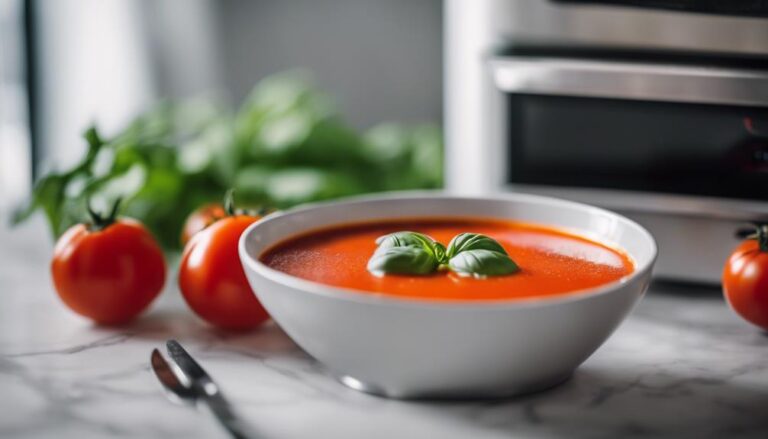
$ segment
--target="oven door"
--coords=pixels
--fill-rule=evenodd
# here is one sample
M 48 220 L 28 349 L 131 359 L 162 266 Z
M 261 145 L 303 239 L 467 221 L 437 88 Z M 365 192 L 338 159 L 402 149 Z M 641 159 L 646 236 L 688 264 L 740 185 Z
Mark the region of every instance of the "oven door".
M 716 63 L 686 62 L 686 57 L 673 57 L 675 62 L 530 56 L 502 56 L 491 61 L 493 80 L 501 94 L 498 175 L 499 184 L 508 190 L 520 190 L 568 198 L 620 211 L 649 228 L 659 242 L 660 258 L 656 274 L 661 278 L 718 283 L 725 258 L 737 241 L 733 232 L 747 221 L 768 220 L 768 70 L 761 60 L 732 60 Z

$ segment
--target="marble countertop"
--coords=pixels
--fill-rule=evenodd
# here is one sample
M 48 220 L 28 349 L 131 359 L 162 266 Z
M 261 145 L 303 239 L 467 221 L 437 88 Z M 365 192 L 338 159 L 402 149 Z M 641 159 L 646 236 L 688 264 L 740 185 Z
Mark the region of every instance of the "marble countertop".
M 42 438 L 137 437 L 226 437 L 208 415 L 189 407 L 168 403 L 148 366 L 149 352 L 169 338 L 178 338 L 217 380 L 239 412 L 268 438 L 380 438 L 431 437 L 448 438 L 559 437 L 631 437 L 768 438 L 768 335 L 745 324 L 729 311 L 717 290 L 655 286 L 608 342 L 580 367 L 572 379 L 555 389 L 534 395 L 505 400 L 429 402 L 389 400 L 358 393 L 337 383 L 272 324 L 249 334 L 232 335 L 210 329 L 186 310 L 172 284 L 148 314 L 131 326 L 114 330 L 97 327 L 65 310 L 52 289 L 47 265 L 51 244 L 41 220 L 12 231 L 0 227 L 0 437 Z

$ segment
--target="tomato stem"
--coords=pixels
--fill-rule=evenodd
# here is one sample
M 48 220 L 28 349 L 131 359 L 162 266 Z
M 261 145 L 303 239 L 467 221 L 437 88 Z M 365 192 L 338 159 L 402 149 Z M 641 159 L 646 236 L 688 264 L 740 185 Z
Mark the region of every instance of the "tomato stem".
M 260 217 L 265 215 L 274 211 L 274 209 L 267 206 L 261 206 L 257 209 L 245 209 L 236 207 L 234 201 L 234 189 L 229 189 L 225 194 L 223 206 L 227 216 L 245 215 L 248 216 Z
M 232 216 L 236 215 L 234 204 L 234 188 L 230 188 L 225 194 L 223 205 L 225 212 L 227 216 Z
M 757 239 L 760 251 L 764 252 L 768 252 L 768 224 L 758 224 L 756 231 L 756 239 Z
M 86 207 L 91 220 L 90 229 L 96 231 L 100 231 L 105 229 L 116 221 L 117 215 L 122 198 L 118 197 L 114 202 L 110 211 L 106 217 L 96 212 L 92 207 L 90 198 L 87 201 Z

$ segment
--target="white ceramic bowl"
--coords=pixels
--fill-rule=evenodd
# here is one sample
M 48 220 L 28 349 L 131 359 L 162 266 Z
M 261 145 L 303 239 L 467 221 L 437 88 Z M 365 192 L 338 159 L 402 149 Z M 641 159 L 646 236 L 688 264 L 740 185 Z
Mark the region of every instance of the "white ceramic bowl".
M 639 225 L 615 213 L 582 204 L 550 198 L 518 194 L 487 198 L 466 198 L 430 193 L 400 193 L 312 205 L 274 214 L 247 228 L 239 243 L 240 257 L 253 290 L 272 317 L 299 346 L 326 366 L 346 385 L 364 391 L 399 398 L 426 397 L 487 397 L 508 396 L 547 388 L 563 381 L 605 341 L 647 289 L 657 252 L 653 237 Z M 559 227 L 625 250 L 635 260 L 636 271 L 618 281 L 593 289 L 556 297 L 472 303 L 427 301 L 366 294 L 301 279 L 275 270 L 258 261 L 264 251 L 287 238 L 319 228 L 348 223 L 414 217 L 484 217 L 510 219 Z

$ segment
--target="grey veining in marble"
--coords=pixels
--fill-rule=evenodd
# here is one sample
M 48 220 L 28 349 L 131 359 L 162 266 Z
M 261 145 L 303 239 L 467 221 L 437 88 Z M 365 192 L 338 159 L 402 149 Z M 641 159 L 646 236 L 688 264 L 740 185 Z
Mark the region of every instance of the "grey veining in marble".
M 168 403 L 148 366 L 149 351 L 171 337 L 181 340 L 216 378 L 242 415 L 270 438 L 344 438 L 435 437 L 446 438 L 565 437 L 617 438 L 621 437 L 768 438 L 768 335 L 742 322 L 728 310 L 717 291 L 655 287 L 613 337 L 563 385 L 543 393 L 507 400 L 467 401 L 393 401 L 358 393 L 339 385 L 273 325 L 248 334 L 228 334 L 209 329 L 186 310 L 172 284 L 148 314 L 130 327 L 115 329 L 98 328 L 70 313 L 60 304 L 49 283 L 48 260 L 51 244 L 40 221 L 16 230 L 0 229 L 0 437 L 42 438 L 137 437 L 226 437 L 206 413 Z

